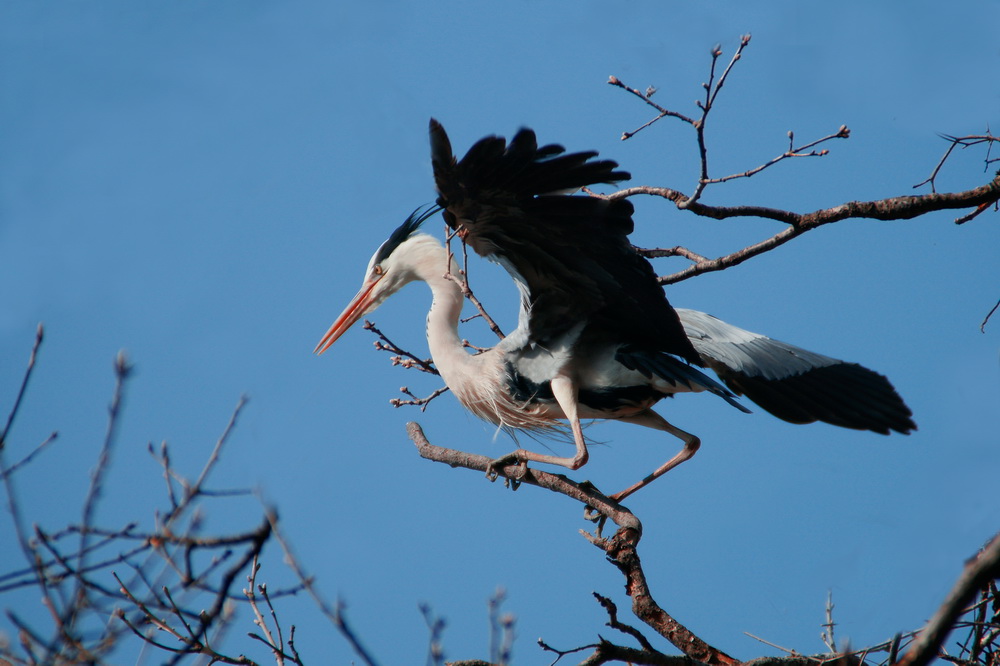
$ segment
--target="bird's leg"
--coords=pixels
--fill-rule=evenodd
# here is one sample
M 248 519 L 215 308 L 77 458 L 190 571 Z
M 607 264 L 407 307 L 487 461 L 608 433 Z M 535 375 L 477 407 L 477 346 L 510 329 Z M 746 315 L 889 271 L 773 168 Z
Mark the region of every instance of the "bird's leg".
M 574 470 L 578 469 L 587 463 L 589 457 L 578 414 L 578 387 L 575 381 L 564 375 L 559 375 L 551 380 L 551 389 L 556 400 L 569 422 L 576 447 L 576 452 L 573 458 L 556 458 L 547 462 L 562 465 Z
M 578 469 L 586 463 L 589 457 L 578 414 L 578 388 L 574 380 L 564 375 L 559 375 L 551 380 L 552 392 L 570 425 L 577 451 L 573 457 L 562 457 L 537 453 L 523 449 L 518 449 L 491 462 L 487 469 L 487 477 L 491 480 L 495 480 L 501 468 L 515 461 L 526 463 L 530 461 L 559 465 L 574 470 Z
M 680 452 L 643 479 L 626 489 L 609 497 L 615 501 L 619 502 L 692 457 L 700 447 L 700 439 L 696 436 L 672 425 L 657 413 L 651 410 L 646 410 L 638 414 L 620 419 L 620 420 L 668 432 L 684 442 L 684 447 Z

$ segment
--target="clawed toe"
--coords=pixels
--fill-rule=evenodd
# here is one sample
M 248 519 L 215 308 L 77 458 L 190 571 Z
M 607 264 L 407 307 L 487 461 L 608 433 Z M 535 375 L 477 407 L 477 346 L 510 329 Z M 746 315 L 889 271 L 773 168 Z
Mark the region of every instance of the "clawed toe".
M 597 524 L 597 532 L 599 535 L 609 517 L 594 507 L 588 504 L 584 510 L 584 519 Z M 581 488 L 592 491 L 595 493 L 603 496 L 603 494 L 591 481 L 584 481 L 579 484 Z M 617 502 L 617 498 L 614 496 L 606 497 L 610 500 Z
M 494 482 L 500 476 L 504 476 L 504 485 L 512 490 L 517 490 L 521 483 L 520 479 L 524 477 L 527 472 L 527 462 L 519 457 L 516 451 L 489 462 L 486 469 L 486 476 L 489 481 Z M 517 463 L 518 471 L 513 475 L 508 475 L 503 473 L 503 469 L 513 463 Z
M 597 522 L 602 519 L 606 519 L 606 517 L 599 511 L 589 504 L 585 505 L 584 514 L 584 519 L 591 522 Z M 579 486 L 583 489 L 589 490 L 599 494 L 603 494 L 593 483 L 588 480 L 579 483 Z

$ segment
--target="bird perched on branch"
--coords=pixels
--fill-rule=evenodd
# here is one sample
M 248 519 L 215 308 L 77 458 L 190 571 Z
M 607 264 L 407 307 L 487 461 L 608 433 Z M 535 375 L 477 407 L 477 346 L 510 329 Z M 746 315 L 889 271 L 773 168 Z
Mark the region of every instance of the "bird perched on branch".
M 423 280 L 434 297 L 427 318 L 427 339 L 436 368 L 457 399 L 474 414 L 505 429 L 549 433 L 568 427 L 575 445 L 574 455 L 565 457 L 518 449 L 494 461 L 493 470 L 515 461 L 548 463 L 578 470 L 589 457 L 580 420 L 611 419 L 666 431 L 683 441 L 682 450 L 645 478 L 611 497 L 618 502 L 695 454 L 701 440 L 666 420 L 651 408 L 663 398 L 690 392 L 708 392 L 747 412 L 735 398 L 742 394 L 775 416 L 794 423 L 824 422 L 883 434 L 913 431 L 912 413 L 884 375 L 732 326 L 708 314 L 671 307 L 650 263 L 631 246 L 633 205 L 627 200 L 572 194 L 587 186 L 629 179 L 614 161 L 596 159 L 596 152 L 569 153 L 555 144 L 538 146 L 533 131 L 523 128 L 509 141 L 492 135 L 476 143 L 457 161 L 443 127 L 432 119 L 430 129 L 434 175 L 439 195 L 436 208 L 412 214 L 378 249 L 369 262 L 361 289 L 316 346 L 322 354 L 353 324 L 410 281 Z M 440 211 L 449 227 L 474 251 L 506 268 L 521 294 L 517 328 L 488 351 L 474 355 L 465 350 L 457 328 L 464 300 L 461 288 L 445 274 L 459 274 L 457 265 L 438 240 L 419 231 L 421 224 Z M 699 369 L 707 367 L 715 371 L 721 382 Z

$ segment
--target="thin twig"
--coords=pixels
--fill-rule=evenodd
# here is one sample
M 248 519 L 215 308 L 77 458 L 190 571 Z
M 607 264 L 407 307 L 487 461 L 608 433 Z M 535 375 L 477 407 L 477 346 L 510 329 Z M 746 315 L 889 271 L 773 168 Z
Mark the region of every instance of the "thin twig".
M 501 656 L 504 642 L 503 637 L 504 632 L 501 627 L 500 614 L 500 609 L 506 597 L 506 591 L 499 586 L 488 601 L 489 637 L 489 655 L 491 660 L 497 664 L 503 664 L 507 660 L 507 656 Z
M 400 387 L 400 391 L 406 395 L 410 396 L 411 399 L 407 400 L 396 398 L 390 399 L 390 403 L 395 407 L 408 406 L 419 406 L 421 411 L 424 412 L 431 401 L 449 390 L 448 386 L 443 386 L 424 398 L 419 398 L 405 387 Z
M 825 606 L 825 610 L 826 622 L 822 625 L 823 629 L 821 633 L 821 639 L 828 648 L 830 652 L 837 652 L 835 636 L 835 628 L 836 624 L 833 619 L 833 613 L 834 605 L 832 601 L 832 591 L 828 589 L 828 594 Z
M 610 76 L 607 82 L 609 84 L 623 89 L 639 98 L 659 112 L 659 115 L 648 121 L 636 129 L 630 132 L 623 132 L 621 140 L 627 140 L 636 134 L 664 117 L 673 117 L 693 126 L 696 121 L 689 117 L 678 112 L 667 109 L 652 101 L 651 97 L 655 89 L 650 89 L 645 93 L 639 91 L 626 85 L 619 79 L 615 76 Z
M 27 528 L 13 480 L 4 461 L 6 439 L 18 413 L 36 362 L 38 351 L 44 337 L 43 325 L 39 324 L 23 378 L 13 405 L 0 434 L 0 479 L 2 479 L 7 497 L 7 505 L 11 516 L 15 534 L 22 553 L 34 577 L 34 582 L 45 591 L 45 577 L 34 548 L 29 542 Z
M 486 310 L 471 288 L 468 278 L 468 248 L 463 239 L 462 247 L 463 255 L 463 268 L 459 269 L 459 275 L 455 275 L 451 267 L 454 262 L 454 258 L 450 243 L 454 233 L 446 235 L 446 250 L 450 269 L 444 274 L 446 278 L 456 283 L 462 291 L 464 297 L 472 303 L 489 327 L 499 339 L 503 340 L 505 336 L 500 328 Z
M 933 169 L 929 177 L 913 186 L 913 188 L 918 188 L 926 184 L 930 186 L 932 193 L 936 192 L 936 180 L 942 168 L 955 149 L 960 147 L 963 149 L 984 143 L 988 145 L 985 163 L 985 169 L 998 160 L 990 158 L 990 151 L 994 142 L 1000 142 L 1000 137 L 993 136 L 987 127 L 987 133 L 982 135 L 969 135 L 958 137 L 942 134 L 941 137 L 950 143 L 945 152 Z
M 392 359 L 392 364 L 401 366 L 405 368 L 415 367 L 425 372 L 439 376 L 440 374 L 433 364 L 433 359 L 422 359 L 398 346 L 392 341 L 379 329 L 372 322 L 365 320 L 363 328 L 374 333 L 380 340 L 375 343 L 375 348 L 380 351 L 388 351 L 399 356 Z
M 421 603 L 418 607 L 424 619 L 429 632 L 428 649 L 428 655 L 427 662 L 428 666 L 441 666 L 444 662 L 444 651 L 441 639 L 446 623 L 444 619 L 439 616 L 435 616 L 430 606 L 425 603 Z
M 720 92 L 735 64 L 741 59 L 743 51 L 750 42 L 750 34 L 741 36 L 740 44 L 717 82 L 713 84 L 715 70 L 718 59 L 722 52 L 719 47 L 713 48 L 709 80 L 704 86 L 706 98 L 704 103 L 699 103 L 702 113 L 701 117 L 694 125 L 700 159 L 700 175 L 694 191 L 689 198 L 677 204 L 679 208 L 684 209 L 696 204 L 710 181 L 709 175 L 707 142 L 705 133 L 708 117 Z
M 267 597 L 266 589 L 264 585 L 257 586 L 256 577 L 260 567 L 258 558 L 255 554 L 250 566 L 250 573 L 247 577 L 248 585 L 243 591 L 248 600 L 249 605 L 254 615 L 254 622 L 264 634 L 264 638 L 250 632 L 249 636 L 266 644 L 271 650 L 278 666 L 284 666 L 284 660 L 286 656 L 283 651 L 284 643 L 273 607 Z M 280 640 L 276 641 L 257 603 L 255 589 L 259 589 L 268 606 Z
M 102 490 L 102 483 L 109 466 L 111 453 L 119 423 L 119 416 L 123 400 L 125 383 L 131 371 L 131 367 L 123 351 L 119 352 L 115 360 L 114 368 L 116 381 L 111 403 L 109 407 L 109 417 L 104 440 L 94 469 L 91 474 L 91 482 L 84 503 L 81 524 L 81 551 L 85 551 L 86 538 L 93 520 L 93 515 Z
M 984 318 L 980 325 L 980 329 L 982 333 L 985 333 L 985 328 L 988 322 L 993 315 L 1000 307 L 1000 299 L 998 301 Z
M 37 354 L 44 337 L 44 329 L 41 323 L 36 327 L 36 335 L 22 381 L 13 405 L 9 413 L 3 428 L 0 432 L 0 452 L 4 449 L 7 437 L 14 421 L 17 415 L 35 365 Z
M 177 510 L 178 504 L 174 487 L 174 476 L 172 471 L 170 455 L 167 440 L 161 441 L 159 454 L 156 453 L 151 442 L 147 448 L 149 453 L 163 469 L 163 476 L 165 481 L 168 498 L 170 505 L 170 514 Z
M 168 514 L 165 520 L 168 524 L 179 516 L 192 501 L 203 492 L 203 486 L 210 472 L 218 462 L 222 449 L 234 430 L 239 415 L 249 400 L 244 394 L 239 399 L 222 433 L 218 439 L 206 462 L 194 483 L 184 487 L 185 493 L 182 500 L 175 510 Z
M 33 459 L 44 449 L 50 444 L 56 440 L 58 436 L 58 432 L 53 432 L 44 440 L 25 456 L 20 460 L 4 469 L 0 468 L 0 479 L 4 478 L 8 475 L 12 474 L 20 468 L 30 464 Z
M 618 618 L 617 607 L 610 598 L 605 597 L 595 592 L 591 593 L 598 601 L 608 614 L 609 618 L 608 626 L 628 635 L 632 637 L 640 644 L 642 648 L 650 652 L 658 652 L 643 634 L 633 627 L 623 623 Z
M 784 652 L 790 655 L 796 656 L 799 654 L 794 650 L 790 649 L 774 643 L 747 631 L 742 632 L 747 636 L 764 644 Z M 821 661 L 817 659 L 816 662 L 818 663 Z
M 267 508 L 265 512 L 271 526 L 272 533 L 284 552 L 286 563 L 297 577 L 304 590 L 311 596 L 319 609 L 334 625 L 351 646 L 357 656 L 368 666 L 377 666 L 377 663 L 364 647 L 349 625 L 344 615 L 344 604 L 338 601 L 335 606 L 331 606 L 320 594 L 316 588 L 314 578 L 308 575 L 278 528 L 277 515 L 272 509 Z
M 813 151 L 805 152 L 818 144 L 832 140 L 849 138 L 850 130 L 843 124 L 836 132 L 798 147 L 789 146 L 788 150 L 760 165 L 742 172 L 716 178 L 709 178 L 705 184 L 718 184 L 741 178 L 749 178 L 787 159 L 806 157 L 822 157 L 829 154 L 828 150 Z M 788 132 L 790 139 L 794 136 L 792 132 Z
M 672 248 L 655 248 L 647 249 L 635 247 L 636 252 L 642 256 L 648 258 L 657 258 L 679 256 L 686 258 L 694 262 L 710 261 L 707 258 L 688 249 L 680 246 L 676 246 Z

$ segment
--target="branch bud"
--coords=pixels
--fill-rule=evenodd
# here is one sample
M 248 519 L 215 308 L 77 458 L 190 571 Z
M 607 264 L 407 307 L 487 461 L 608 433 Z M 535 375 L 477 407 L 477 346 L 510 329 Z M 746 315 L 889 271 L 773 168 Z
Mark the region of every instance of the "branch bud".
M 115 373 L 119 377 L 124 378 L 128 376 L 132 369 L 132 365 L 128 361 L 127 356 L 124 350 L 119 350 L 116 356 L 114 364 Z

